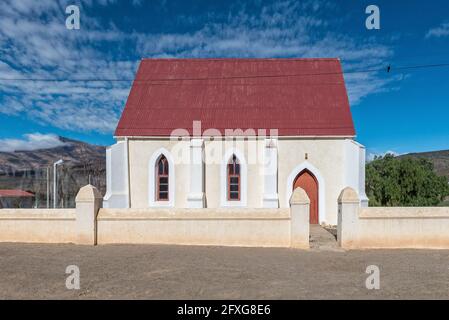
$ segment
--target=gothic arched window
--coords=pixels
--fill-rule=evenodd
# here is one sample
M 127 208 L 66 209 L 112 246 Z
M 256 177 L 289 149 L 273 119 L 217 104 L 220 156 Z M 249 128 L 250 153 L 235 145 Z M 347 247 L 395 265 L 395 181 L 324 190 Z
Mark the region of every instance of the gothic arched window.
M 162 154 L 156 164 L 156 197 L 157 201 L 169 201 L 169 165 L 167 160 L 165 156 Z
M 229 161 L 227 165 L 227 201 L 239 201 L 240 199 L 241 182 L 240 173 L 240 163 L 234 154 Z

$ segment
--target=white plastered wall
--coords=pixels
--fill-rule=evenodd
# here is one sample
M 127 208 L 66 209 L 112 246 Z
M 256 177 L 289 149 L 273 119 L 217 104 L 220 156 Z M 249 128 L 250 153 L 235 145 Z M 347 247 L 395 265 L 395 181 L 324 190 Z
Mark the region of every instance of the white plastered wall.
M 120 141 L 106 149 L 106 183 L 107 191 L 104 199 L 103 206 L 106 208 L 129 208 L 128 183 L 127 147 L 127 141 Z
M 361 200 L 361 205 L 365 207 L 368 205 L 368 199 L 365 192 L 365 147 L 351 139 L 346 139 L 344 145 L 345 153 L 344 151 L 345 159 L 345 170 L 344 181 L 345 187 L 350 187 L 357 191 Z
M 265 141 L 263 139 L 257 140 L 239 140 L 235 141 L 231 140 L 222 141 L 217 139 L 213 141 L 206 141 L 205 146 L 206 167 L 205 170 L 205 184 L 207 207 L 213 208 L 234 206 L 238 207 L 261 208 L 263 200 L 263 154 Z M 241 201 L 234 204 L 230 201 L 226 201 L 226 165 L 233 153 L 236 155 L 241 164 L 242 190 Z
M 359 193 L 364 195 L 364 175 L 361 171 L 364 166 L 364 147 L 350 139 L 326 138 L 315 139 L 311 138 L 281 138 L 277 141 L 278 163 L 278 175 L 277 173 L 279 205 L 282 209 L 288 207 L 288 200 L 292 191 L 292 180 L 302 169 L 306 168 L 316 175 L 324 189 L 319 192 L 322 196 L 320 200 L 320 222 L 325 222 L 331 224 L 337 224 L 337 199 L 342 189 L 348 186 L 354 187 Z M 234 151 L 238 157 L 244 158 L 246 169 L 246 201 L 242 201 L 237 207 L 260 208 L 264 207 L 264 165 L 263 161 L 265 144 L 265 139 L 236 140 L 228 140 L 224 143 L 220 138 L 212 140 L 204 138 L 204 153 L 206 161 L 204 179 L 205 201 L 205 207 L 210 208 L 229 207 L 223 204 L 223 193 L 227 191 L 223 181 L 223 168 L 228 156 Z M 190 140 L 148 139 L 129 139 L 130 183 L 130 207 L 135 208 L 146 208 L 150 207 L 149 193 L 152 192 L 149 185 L 150 161 L 157 150 L 168 150 L 174 159 L 175 167 L 174 208 L 187 208 L 190 185 Z M 112 175 L 116 174 L 115 168 Z M 127 181 L 122 181 L 125 186 Z
M 288 207 L 288 200 L 292 191 L 294 178 L 304 169 L 307 169 L 313 173 L 317 179 L 319 184 L 319 215 L 320 223 L 325 222 L 329 224 L 337 224 L 337 199 L 344 185 L 344 180 L 345 170 L 344 163 L 345 159 L 344 152 L 344 139 L 279 139 L 278 145 L 279 159 L 278 179 L 279 183 L 279 198 L 281 207 Z
M 175 186 L 170 185 L 169 188 L 173 188 L 173 192 L 169 192 L 170 196 L 175 198 L 167 205 L 172 207 L 184 208 L 188 207 L 187 202 L 187 198 L 189 191 L 189 181 L 190 173 L 188 164 L 189 160 L 190 145 L 190 141 L 182 141 L 165 139 L 151 140 L 139 140 L 129 139 L 130 182 L 131 208 L 148 208 L 152 203 L 150 193 L 154 194 L 154 186 L 149 186 L 155 180 L 150 178 L 150 173 L 154 175 L 154 161 L 158 158 L 157 151 L 163 151 L 168 158 L 173 158 L 170 162 L 174 163 L 175 168 L 169 172 L 170 177 L 175 179 L 169 179 Z M 187 160 L 181 161 L 182 156 L 186 156 Z M 157 202 L 154 206 L 160 206 Z M 177 154 L 181 154 L 180 158 Z

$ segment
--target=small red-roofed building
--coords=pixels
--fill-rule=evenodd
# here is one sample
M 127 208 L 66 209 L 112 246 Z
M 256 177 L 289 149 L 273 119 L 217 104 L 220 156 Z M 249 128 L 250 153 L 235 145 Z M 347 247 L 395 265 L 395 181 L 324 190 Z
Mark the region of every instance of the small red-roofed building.
M 15 189 L 0 189 L 0 208 L 31 208 L 33 204 L 34 198 L 34 194 L 26 191 Z

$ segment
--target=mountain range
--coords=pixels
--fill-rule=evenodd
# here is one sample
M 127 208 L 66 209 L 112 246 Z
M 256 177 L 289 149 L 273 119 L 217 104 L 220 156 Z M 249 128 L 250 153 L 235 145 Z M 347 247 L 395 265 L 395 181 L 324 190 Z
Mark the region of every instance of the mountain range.
M 53 163 L 60 159 L 64 160 L 63 164 L 57 167 L 57 180 L 58 206 L 65 207 L 74 207 L 76 194 L 81 187 L 89 183 L 97 187 L 103 195 L 106 191 L 105 156 L 105 147 L 70 139 L 63 137 L 58 138 L 63 144 L 53 148 L 24 151 L 6 152 L 0 152 L 0 189 L 19 189 L 31 192 L 35 195 L 35 207 L 47 207 L 47 190 L 50 191 L 48 196 L 51 203 L 53 195 L 52 193 L 53 183 Z
M 91 144 L 63 137 L 59 137 L 59 140 L 64 144 L 57 147 L 46 149 L 41 149 L 26 151 L 4 152 L 0 152 L 0 174 L 4 174 L 33 169 L 40 169 L 52 166 L 54 162 L 62 158 L 68 166 L 75 166 L 84 165 L 87 163 L 105 163 L 105 147 Z

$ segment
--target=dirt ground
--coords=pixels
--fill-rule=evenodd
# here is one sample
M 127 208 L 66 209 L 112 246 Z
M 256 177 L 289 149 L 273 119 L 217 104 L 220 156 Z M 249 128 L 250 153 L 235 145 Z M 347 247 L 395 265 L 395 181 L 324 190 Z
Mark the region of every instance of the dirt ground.
M 0 299 L 219 299 L 431 299 L 449 299 L 449 251 L 429 250 L 377 250 L 336 252 L 330 251 L 307 251 L 290 249 L 144 245 L 103 245 L 94 247 L 69 245 L 13 244 L 0 244 Z M 368 290 L 364 284 L 368 276 L 365 272 L 368 265 L 377 265 L 380 270 L 380 290 Z M 80 272 L 80 290 L 68 290 L 65 284 L 68 276 L 65 272 L 68 265 L 78 265 Z

